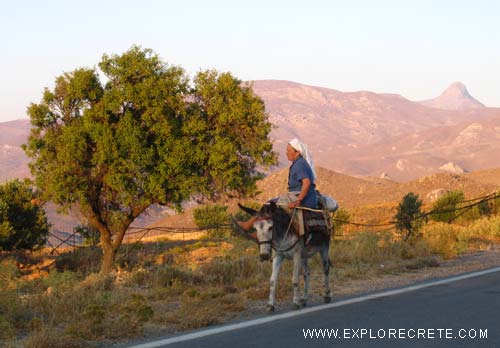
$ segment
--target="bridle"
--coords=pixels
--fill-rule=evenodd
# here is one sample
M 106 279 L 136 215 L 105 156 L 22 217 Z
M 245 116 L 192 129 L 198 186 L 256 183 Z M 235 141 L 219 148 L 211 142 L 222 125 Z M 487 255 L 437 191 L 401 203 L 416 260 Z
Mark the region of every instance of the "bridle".
M 261 245 L 270 244 L 272 249 L 274 249 L 273 244 L 272 246 L 273 241 L 272 234 L 271 235 L 271 239 L 270 239 L 266 241 L 259 241 L 257 237 L 256 240 L 256 241 L 260 248 Z M 272 220 L 272 217 L 270 216 L 263 216 L 261 217 L 257 217 L 256 222 L 259 221 L 267 221 Z
M 273 234 L 271 234 L 271 239 L 264 241 L 260 241 L 257 239 L 256 241 L 260 248 L 261 245 L 270 244 L 272 249 L 276 252 L 286 252 L 294 248 L 297 244 L 301 238 L 301 237 L 297 238 L 297 240 L 289 247 L 285 249 L 278 249 L 274 246 L 273 241 Z M 289 232 L 292 225 L 292 224 L 296 209 L 294 208 L 287 230 L 283 239 L 285 239 Z M 256 221 L 271 220 L 273 220 L 271 216 L 265 216 L 261 217 L 258 217 Z

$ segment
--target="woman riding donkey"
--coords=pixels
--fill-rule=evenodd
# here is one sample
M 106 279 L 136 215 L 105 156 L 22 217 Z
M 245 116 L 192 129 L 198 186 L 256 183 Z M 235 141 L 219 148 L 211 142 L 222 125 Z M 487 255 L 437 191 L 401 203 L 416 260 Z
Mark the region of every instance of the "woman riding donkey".
M 289 166 L 288 187 L 288 192 L 278 197 L 277 204 L 281 206 L 287 207 L 286 211 L 293 216 L 294 224 L 301 237 L 305 234 L 303 213 L 303 209 L 294 209 L 300 207 L 316 209 L 317 205 L 316 189 L 316 174 L 314 170 L 313 162 L 311 154 L 306 145 L 296 138 L 293 138 L 287 145 L 286 151 L 287 159 L 293 163 Z M 237 224 L 246 231 L 250 230 L 258 217 L 253 217 L 249 220 L 244 222 L 238 220 Z
M 323 267 L 325 292 L 324 297 L 324 302 L 330 302 L 331 298 L 329 271 L 331 263 L 329 256 L 330 237 L 328 233 L 321 233 L 313 235 L 305 236 L 304 227 L 303 208 L 316 209 L 317 200 L 315 188 L 316 175 L 315 175 L 310 154 L 306 146 L 296 138 L 288 143 L 286 155 L 292 163 L 289 170 L 288 185 L 288 192 L 277 199 L 272 200 L 258 211 L 240 205 L 238 206 L 252 216 L 249 221 L 236 223 L 243 229 L 248 232 L 252 227 L 257 231 L 253 237 L 259 245 L 259 252 L 261 260 L 269 260 L 271 256 L 271 250 L 275 251 L 273 260 L 268 307 L 268 311 L 274 311 L 278 276 L 281 265 L 284 259 L 293 259 L 293 308 L 297 309 L 306 305 L 310 281 L 310 273 L 308 263 L 308 259 L 318 252 L 321 258 Z M 300 269 L 302 269 L 304 278 L 304 290 L 301 297 L 299 289 L 299 277 Z M 312 237 L 309 244 L 308 237 Z M 322 229 L 326 231 L 326 226 Z

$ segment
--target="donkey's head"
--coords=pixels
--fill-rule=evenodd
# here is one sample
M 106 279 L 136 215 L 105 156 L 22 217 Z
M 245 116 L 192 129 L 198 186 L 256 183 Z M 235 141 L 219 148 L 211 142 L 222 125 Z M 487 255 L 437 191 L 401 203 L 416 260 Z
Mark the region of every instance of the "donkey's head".
M 250 214 L 255 220 L 253 226 L 255 228 L 257 241 L 259 245 L 259 253 L 261 261 L 269 260 L 271 253 L 273 230 L 273 214 L 276 209 L 276 205 L 275 202 L 272 202 L 268 205 L 264 205 L 259 211 L 249 208 L 243 206 L 238 204 L 240 208 Z

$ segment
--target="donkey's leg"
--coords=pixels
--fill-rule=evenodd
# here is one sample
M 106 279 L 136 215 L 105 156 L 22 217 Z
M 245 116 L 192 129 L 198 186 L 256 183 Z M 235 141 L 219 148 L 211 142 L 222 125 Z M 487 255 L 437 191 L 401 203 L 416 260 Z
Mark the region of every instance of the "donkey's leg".
M 274 311 L 275 307 L 275 299 L 277 282 L 280 269 L 283 259 L 282 254 L 281 256 L 278 252 L 274 257 L 273 261 L 272 270 L 272 274 L 270 280 L 270 291 L 268 305 L 267 307 L 270 312 Z
M 329 275 L 330 266 L 331 266 L 329 257 L 328 248 L 327 246 L 320 251 L 320 254 L 322 261 L 324 276 L 324 285 L 325 289 L 324 302 L 327 303 L 331 302 L 331 297 L 332 297 L 331 293 Z
M 292 280 L 293 288 L 293 309 L 299 309 L 300 307 L 299 296 L 299 275 L 301 267 L 301 251 L 303 251 L 299 249 L 294 251 L 293 258 L 293 276 Z
M 309 289 L 310 279 L 310 270 L 308 264 L 308 260 L 307 255 L 302 255 L 302 266 L 304 282 L 304 287 L 303 294 L 300 301 L 302 306 L 306 306 L 307 304 L 308 293 Z

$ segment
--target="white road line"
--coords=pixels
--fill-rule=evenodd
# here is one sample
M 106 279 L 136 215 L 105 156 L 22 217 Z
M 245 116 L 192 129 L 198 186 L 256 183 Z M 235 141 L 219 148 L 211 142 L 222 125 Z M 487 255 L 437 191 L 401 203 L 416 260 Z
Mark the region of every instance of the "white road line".
M 426 288 L 450 283 L 462 280 L 476 277 L 500 271 L 500 267 L 497 267 L 485 270 L 462 275 L 428 283 L 382 292 L 322 305 L 276 315 L 271 315 L 268 317 L 256 319 L 240 323 L 232 324 L 182 335 L 142 344 L 126 347 L 129 348 L 155 348 L 167 345 L 195 339 L 217 334 L 249 327 L 284 319 L 298 316 L 327 309 L 334 308 L 379 298 L 391 296 Z

